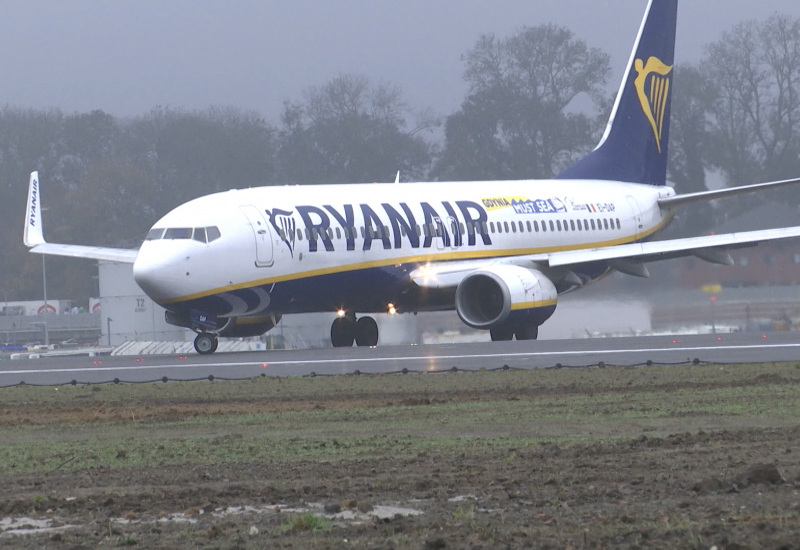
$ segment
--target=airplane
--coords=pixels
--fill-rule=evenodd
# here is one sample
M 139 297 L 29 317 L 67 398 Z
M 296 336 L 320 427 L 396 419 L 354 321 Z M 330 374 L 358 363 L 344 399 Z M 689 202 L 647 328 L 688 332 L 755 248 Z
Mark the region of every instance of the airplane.
M 31 252 L 132 263 L 135 281 L 148 296 L 165 308 L 166 322 L 195 331 L 195 350 L 202 355 L 216 351 L 219 337 L 261 335 L 274 327 L 285 314 L 328 311 L 334 318 L 329 336 L 333 347 L 378 345 L 378 325 L 369 314 L 454 310 L 466 326 L 489 331 L 492 341 L 537 339 L 539 327 L 553 315 L 560 295 L 581 288 L 615 272 L 646 278 L 648 262 L 691 255 L 713 263 L 733 264 L 727 249 L 800 235 L 799 227 L 653 241 L 684 204 L 800 183 L 800 178 L 682 195 L 666 185 L 677 5 L 677 0 L 649 0 L 605 133 L 595 149 L 555 178 L 544 180 L 318 185 L 313 187 L 269 186 L 214 193 L 182 204 L 155 222 L 138 251 L 51 243 L 44 241 L 38 172 L 31 173 L 24 240 Z

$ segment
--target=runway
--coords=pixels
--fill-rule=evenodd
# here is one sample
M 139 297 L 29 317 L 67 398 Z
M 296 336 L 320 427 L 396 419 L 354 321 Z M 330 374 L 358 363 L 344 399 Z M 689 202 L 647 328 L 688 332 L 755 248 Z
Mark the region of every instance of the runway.
M 295 376 L 392 373 L 513 368 L 525 369 L 606 365 L 641 366 L 652 364 L 776 362 L 800 360 L 800 333 L 745 333 L 719 335 L 657 336 L 594 339 L 395 346 L 367 348 L 288 350 L 210 355 L 115 357 L 59 357 L 11 360 L 5 355 L 0 363 L 0 388 L 22 384 L 37 385 L 120 383 L 210 379 L 238 379 L 261 376 Z

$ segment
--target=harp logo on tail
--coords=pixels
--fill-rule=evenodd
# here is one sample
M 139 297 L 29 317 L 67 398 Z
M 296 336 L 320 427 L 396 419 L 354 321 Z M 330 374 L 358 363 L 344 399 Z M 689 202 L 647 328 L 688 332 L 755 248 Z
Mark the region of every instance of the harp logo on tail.
M 634 83 L 642 109 L 652 128 L 659 152 L 661 152 L 661 144 L 662 132 L 664 124 L 666 107 L 668 102 L 671 74 L 673 67 L 665 64 L 656 57 L 649 57 L 645 64 L 641 59 L 636 59 L 634 66 L 637 73 Z

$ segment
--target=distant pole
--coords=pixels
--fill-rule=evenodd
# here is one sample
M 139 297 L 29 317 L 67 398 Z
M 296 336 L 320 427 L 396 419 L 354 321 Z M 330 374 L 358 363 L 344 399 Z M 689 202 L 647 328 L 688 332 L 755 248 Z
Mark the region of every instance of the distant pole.
M 46 256 L 42 254 L 43 280 L 44 308 L 44 322 L 45 342 L 45 346 L 49 346 L 49 333 L 47 320 L 48 310 L 47 288 L 46 271 Z
M 716 297 L 711 295 L 710 300 L 710 304 L 711 322 L 712 334 L 716 334 L 716 324 L 715 307 Z
M 108 316 L 107 321 L 107 334 L 108 346 L 111 347 L 111 322 L 114 320 Z
M 4 316 L 4 320 L 6 327 L 6 344 L 10 343 L 10 337 L 8 317 L 9 310 L 8 303 L 8 290 L 5 290 L 5 301 Z

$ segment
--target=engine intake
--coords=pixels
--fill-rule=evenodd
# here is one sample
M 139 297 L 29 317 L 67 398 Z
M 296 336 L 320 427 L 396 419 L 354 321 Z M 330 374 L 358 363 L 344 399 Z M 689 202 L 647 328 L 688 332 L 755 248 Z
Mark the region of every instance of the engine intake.
M 472 273 L 463 279 L 456 290 L 455 304 L 458 315 L 465 324 L 475 329 L 491 329 L 509 321 L 540 325 L 550 317 L 555 310 L 557 299 L 557 291 L 553 283 L 542 272 L 512 265 L 495 265 Z

